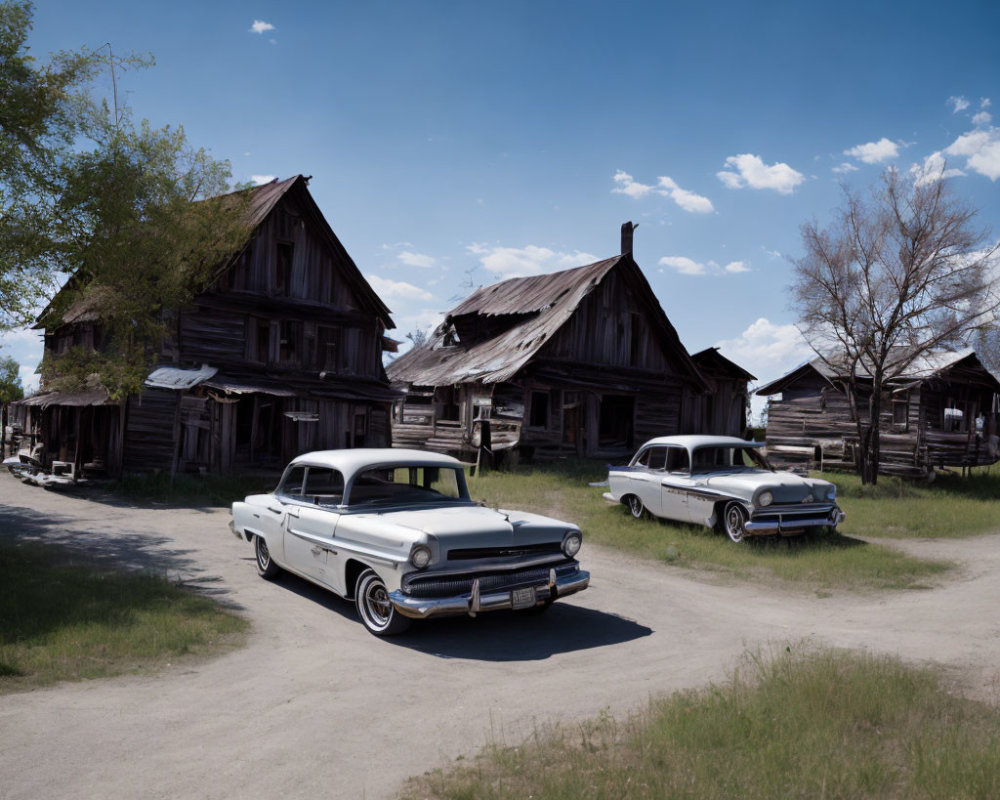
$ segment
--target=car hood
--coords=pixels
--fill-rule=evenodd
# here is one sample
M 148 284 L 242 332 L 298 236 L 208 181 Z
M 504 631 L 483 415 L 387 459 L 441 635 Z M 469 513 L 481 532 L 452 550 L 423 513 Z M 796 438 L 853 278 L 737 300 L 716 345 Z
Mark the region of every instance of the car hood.
M 376 528 L 381 535 L 402 543 L 422 541 L 429 537 L 436 539 L 448 548 L 463 547 L 496 547 L 560 541 L 567 530 L 577 530 L 577 526 L 555 519 L 525 512 L 496 509 L 473 505 L 392 511 L 375 514 L 350 515 L 343 517 L 338 527 L 338 534 L 343 528 L 368 529 Z
M 750 501 L 756 491 L 766 488 L 772 492 L 776 503 L 800 502 L 809 494 L 813 494 L 816 499 L 825 499 L 826 489 L 831 483 L 822 480 L 806 478 L 790 472 L 773 472 L 760 470 L 758 471 L 739 471 L 716 473 L 696 477 L 697 484 L 718 492 L 735 496 Z

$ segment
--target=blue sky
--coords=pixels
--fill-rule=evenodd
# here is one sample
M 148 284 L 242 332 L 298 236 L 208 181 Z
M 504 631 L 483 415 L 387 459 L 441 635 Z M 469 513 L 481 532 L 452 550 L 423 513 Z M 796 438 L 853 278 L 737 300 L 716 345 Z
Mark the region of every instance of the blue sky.
M 34 54 L 111 43 L 116 52 L 150 52 L 157 58 L 154 68 L 119 77 L 119 87 L 139 119 L 183 125 L 191 142 L 231 161 L 237 181 L 310 174 L 314 198 L 362 271 L 392 310 L 397 336 L 432 325 L 476 284 L 579 265 L 618 253 L 621 222 L 636 221 L 635 256 L 689 351 L 715 346 L 767 382 L 809 357 L 797 335 L 786 291 L 804 220 L 826 221 L 841 199 L 840 185 L 871 186 L 886 167 L 952 170 L 954 192 L 981 209 L 983 226 L 1000 232 L 1000 4 L 993 2 L 804 3 L 534 2 L 181 2 L 149 4 L 130 2 L 39 2 L 31 42 Z M 0 338 L 4 351 L 21 361 L 27 386 L 42 351 L 37 335 L 19 332 Z

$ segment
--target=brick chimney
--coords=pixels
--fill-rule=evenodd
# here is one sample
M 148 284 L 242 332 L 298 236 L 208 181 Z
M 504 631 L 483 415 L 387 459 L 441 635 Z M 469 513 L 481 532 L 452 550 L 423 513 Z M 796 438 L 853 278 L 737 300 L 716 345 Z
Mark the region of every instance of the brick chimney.
M 633 233 L 638 224 L 633 225 L 631 220 L 622 224 L 621 229 L 621 255 L 631 254 L 633 250 Z

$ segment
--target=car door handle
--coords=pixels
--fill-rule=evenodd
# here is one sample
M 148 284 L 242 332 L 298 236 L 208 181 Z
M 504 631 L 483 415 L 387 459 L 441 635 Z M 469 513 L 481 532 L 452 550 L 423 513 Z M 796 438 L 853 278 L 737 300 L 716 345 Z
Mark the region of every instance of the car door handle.
M 277 514 L 281 514 L 283 510 L 281 507 L 276 508 L 272 506 L 268 506 L 267 509 L 273 513 Z

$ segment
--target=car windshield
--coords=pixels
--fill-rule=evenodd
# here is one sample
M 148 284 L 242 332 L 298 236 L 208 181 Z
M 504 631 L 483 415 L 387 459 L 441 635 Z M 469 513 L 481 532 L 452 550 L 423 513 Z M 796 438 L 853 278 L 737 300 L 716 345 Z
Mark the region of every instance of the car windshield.
M 749 447 L 728 447 L 710 446 L 696 449 L 693 455 L 692 472 L 701 472 L 729 471 L 747 469 L 771 469 L 769 464 L 757 448 Z
M 349 507 L 382 505 L 443 504 L 469 500 L 463 471 L 461 467 L 401 466 L 380 466 L 363 471 L 355 477 L 346 503 Z

